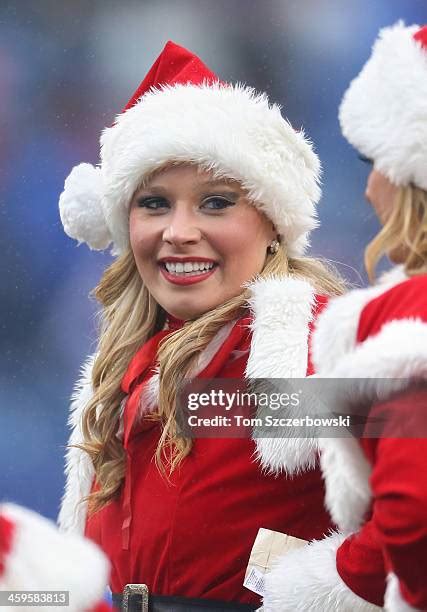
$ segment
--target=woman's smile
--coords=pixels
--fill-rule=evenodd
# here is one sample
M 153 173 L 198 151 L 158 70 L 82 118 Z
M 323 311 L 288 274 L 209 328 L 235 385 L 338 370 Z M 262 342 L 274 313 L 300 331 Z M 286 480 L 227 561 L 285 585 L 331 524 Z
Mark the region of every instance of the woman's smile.
M 164 258 L 159 260 L 159 266 L 164 278 L 169 282 L 179 285 L 189 285 L 201 282 L 212 276 L 215 272 L 218 266 L 216 262 L 205 258 L 191 257 L 182 258 L 174 257 Z

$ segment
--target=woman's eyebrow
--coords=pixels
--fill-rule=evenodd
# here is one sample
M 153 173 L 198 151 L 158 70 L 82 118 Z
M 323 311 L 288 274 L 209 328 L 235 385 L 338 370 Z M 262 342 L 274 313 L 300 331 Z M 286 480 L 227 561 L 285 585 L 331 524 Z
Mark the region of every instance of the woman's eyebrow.
M 206 180 L 208 181 L 198 182 L 194 187 L 194 192 L 197 193 L 206 192 L 213 189 L 221 189 L 229 195 L 237 198 L 241 196 L 242 194 L 235 181 L 225 182 L 222 180 Z M 148 193 L 156 195 L 165 195 L 169 193 L 170 189 L 161 185 L 149 184 L 141 187 L 136 193 L 138 196 L 144 193 Z
M 207 194 L 217 190 L 226 195 L 234 200 L 238 199 L 243 195 L 242 191 L 240 187 L 236 181 L 225 181 L 221 179 L 217 180 L 214 179 L 212 180 L 207 179 L 206 181 L 202 181 L 198 183 L 195 187 L 195 192 L 202 194 Z
M 215 187 L 238 188 L 238 183 L 236 180 L 225 178 L 219 179 L 208 179 L 199 181 L 198 184 L 204 187 L 208 186 L 209 187 Z
M 162 195 L 166 194 L 168 190 L 164 187 L 160 185 L 152 184 L 142 185 L 136 192 L 138 195 L 145 192 L 152 193 Z

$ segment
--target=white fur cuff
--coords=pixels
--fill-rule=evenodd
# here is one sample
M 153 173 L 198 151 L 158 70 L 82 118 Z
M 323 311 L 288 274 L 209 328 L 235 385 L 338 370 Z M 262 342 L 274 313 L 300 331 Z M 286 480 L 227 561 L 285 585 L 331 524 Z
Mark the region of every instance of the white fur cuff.
M 388 612 L 422 612 L 421 610 L 414 608 L 404 601 L 400 591 L 398 578 L 392 573 L 387 576 L 387 586 L 385 596 L 385 604 L 384 609 Z
M 369 612 L 380 611 L 379 607 L 362 599 L 349 589 L 338 574 L 336 567 L 336 551 L 345 538 L 343 534 L 335 533 L 330 536 L 319 541 L 314 541 L 306 546 L 284 555 L 266 577 L 266 593 L 263 604 L 263 612 Z

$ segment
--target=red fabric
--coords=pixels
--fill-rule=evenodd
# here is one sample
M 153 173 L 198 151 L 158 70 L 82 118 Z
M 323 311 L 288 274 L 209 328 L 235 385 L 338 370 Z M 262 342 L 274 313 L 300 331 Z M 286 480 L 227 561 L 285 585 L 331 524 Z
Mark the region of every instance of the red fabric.
M 158 423 L 145 419 L 136 420 L 134 411 L 130 409 L 133 399 L 131 395 L 125 413 L 126 446 L 131 475 L 132 492 L 129 498 L 129 509 L 123 508 L 124 494 L 88 520 L 86 533 L 100 545 L 112 562 L 112 592 L 120 592 L 126 583 L 144 581 L 155 594 L 195 597 L 260 604 L 260 598 L 243 587 L 243 579 L 251 548 L 259 527 L 265 527 L 306 539 L 321 538 L 331 526 L 329 517 L 323 507 L 324 491 L 319 471 L 315 470 L 292 478 L 263 475 L 253 456 L 256 445 L 249 439 L 195 439 L 191 452 L 168 479 L 160 474 L 152 459 L 161 433 Z M 220 350 L 200 376 L 224 378 L 244 378 L 251 337 L 247 319 L 242 319 L 235 326 Z M 127 509 L 132 518 L 129 527 L 129 546 L 124 548 L 120 527 Z M 149 379 L 152 364 L 147 364 L 143 380 Z M 140 374 L 134 369 L 133 374 L 140 382 Z M 144 346 L 138 359 L 143 363 Z M 137 394 L 136 386 L 132 396 Z
M 362 599 L 381 607 L 383 606 L 386 580 L 386 571 L 384 565 L 384 558 L 377 526 L 373 520 L 368 520 L 358 532 L 346 539 L 338 549 L 336 560 L 338 573 L 347 586 Z
M 15 528 L 14 523 L 4 516 L 0 514 L 0 576 L 4 573 L 5 569 L 5 565 L 6 557 L 10 552 L 12 547 L 13 533 Z
M 401 591 L 406 601 L 416 609 L 427 610 L 427 584 L 426 577 L 427 555 L 427 438 L 416 438 L 417 431 L 426 434 L 427 424 L 427 388 L 419 388 L 406 391 L 391 400 L 377 404 L 372 412 L 373 418 L 384 421 L 384 437 L 378 440 L 366 440 L 364 445 L 366 454 L 374 459 L 371 485 L 374 498 L 375 520 L 388 569 L 394 572 L 399 579 Z
M 420 42 L 422 46 L 426 49 L 427 49 L 427 25 L 425 25 L 419 29 L 414 35 L 413 37 L 416 41 Z
M 427 275 L 419 275 L 411 278 L 395 286 L 368 303 L 363 310 L 360 317 L 357 334 L 357 343 L 362 342 L 368 338 L 377 334 L 386 323 L 396 320 L 405 319 L 418 319 L 427 322 Z
M 90 608 L 87 612 L 112 612 L 112 608 L 108 602 L 102 600 L 99 602 L 94 606 Z
M 311 321 L 309 324 L 309 346 L 308 359 L 307 374 L 308 376 L 314 374 L 315 370 L 311 357 L 312 349 L 311 343 L 312 335 L 314 331 L 317 318 L 320 314 L 326 307 L 328 303 L 329 299 L 327 296 L 320 295 L 316 295 L 315 300 L 313 311 L 313 316 Z
M 162 85 L 186 84 L 199 85 L 205 82 L 210 83 L 219 82 L 218 77 L 195 55 L 186 49 L 170 41 L 168 41 L 161 53 L 137 89 L 124 108 L 122 112 L 134 106 L 142 96 L 146 93 L 153 87 L 158 87 Z
M 385 423 L 382 439 L 365 437 L 360 440 L 362 450 L 373 467 L 370 482 L 373 495 L 372 516 L 359 532 L 344 542 L 337 554 L 337 570 L 350 589 L 370 602 L 382 605 L 381 573 L 379 569 L 379 549 L 384 557 L 383 573 L 394 572 L 399 579 L 401 592 L 406 602 L 417 609 L 427 609 L 427 584 L 425 578 L 425 569 L 427 565 L 427 439 L 416 439 L 417 434 L 427 436 L 427 394 L 425 389 L 412 389 L 389 401 L 378 403 L 371 411 L 370 416 L 374 423 Z M 358 343 L 379 334 L 383 326 L 392 321 L 406 319 L 427 321 L 427 275 L 420 275 L 398 284 L 367 304 L 361 313 L 357 335 Z

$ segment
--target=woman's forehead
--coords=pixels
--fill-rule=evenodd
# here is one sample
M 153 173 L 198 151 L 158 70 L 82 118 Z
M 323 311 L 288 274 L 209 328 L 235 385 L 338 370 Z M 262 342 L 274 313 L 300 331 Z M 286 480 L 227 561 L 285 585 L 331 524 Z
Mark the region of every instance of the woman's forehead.
M 202 187 L 209 187 L 228 186 L 240 191 L 245 192 L 245 190 L 237 179 L 226 176 L 213 170 L 209 170 L 198 165 L 187 163 L 170 163 L 157 169 L 144 179 L 138 189 L 151 187 L 175 180 L 187 180 Z

